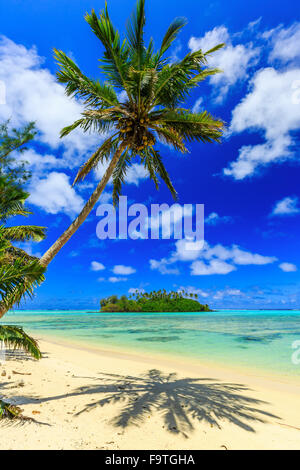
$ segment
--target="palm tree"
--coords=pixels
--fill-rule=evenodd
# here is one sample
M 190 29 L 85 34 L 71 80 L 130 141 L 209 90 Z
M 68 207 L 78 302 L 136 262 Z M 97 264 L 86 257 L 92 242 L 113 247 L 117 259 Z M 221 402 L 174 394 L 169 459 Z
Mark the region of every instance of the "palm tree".
M 77 128 L 81 128 L 85 132 L 95 131 L 100 134 L 110 133 L 101 145 L 78 171 L 74 184 L 82 180 L 100 164 L 109 161 L 107 169 L 102 179 L 78 216 L 43 256 L 39 262 L 46 267 L 86 219 L 111 178 L 113 182 L 113 200 L 116 204 L 126 177 L 126 171 L 134 158 L 138 156 L 158 189 L 160 177 L 165 183 L 175 199 L 177 194 L 155 144 L 161 140 L 182 153 L 188 152 L 185 143 L 195 141 L 204 143 L 220 142 L 224 125 L 222 121 L 213 117 L 208 112 L 195 113 L 181 107 L 191 90 L 199 85 L 207 77 L 221 71 L 207 67 L 207 56 L 225 45 L 220 44 L 206 52 L 199 50 L 188 54 L 181 60 L 174 63 L 169 61 L 166 54 L 179 32 L 186 23 L 186 19 L 176 18 L 167 30 L 158 51 L 154 51 L 153 39 L 146 47 L 144 40 L 145 12 L 145 0 L 138 0 L 136 9 L 128 23 L 126 36 L 123 41 L 112 23 L 106 6 L 98 17 L 94 10 L 84 17 L 104 47 L 104 54 L 100 64 L 100 69 L 106 79 L 105 83 L 87 77 L 70 57 L 61 51 L 55 49 L 55 57 L 60 68 L 57 74 L 58 81 L 66 85 L 66 94 L 83 100 L 85 107 L 82 117 L 61 131 L 61 138 L 67 135 Z M 127 97 L 124 103 L 119 98 L 121 93 Z
M 32 296 L 34 288 L 44 280 L 44 273 L 45 269 L 39 262 L 38 258 L 29 255 L 24 251 L 13 246 L 11 242 L 16 242 L 32 240 L 37 242 L 41 240 L 45 237 L 45 227 L 27 225 L 23 226 L 4 226 L 8 219 L 18 215 L 27 216 L 31 213 L 24 207 L 24 203 L 29 194 L 22 189 L 17 183 L 13 183 L 7 176 L 0 175 L 0 225 L 0 257 L 1 262 L 0 269 L 0 318 L 4 315 L 7 310 L 17 303 L 26 295 Z

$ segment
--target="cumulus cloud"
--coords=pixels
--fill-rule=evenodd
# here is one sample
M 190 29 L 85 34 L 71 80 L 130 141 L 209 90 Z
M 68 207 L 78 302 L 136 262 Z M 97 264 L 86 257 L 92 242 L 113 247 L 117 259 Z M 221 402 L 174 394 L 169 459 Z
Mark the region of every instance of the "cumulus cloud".
M 64 212 L 71 217 L 78 214 L 82 208 L 84 202 L 82 198 L 75 192 L 74 188 L 70 185 L 69 178 L 65 173 L 51 172 L 46 178 L 33 178 L 30 187 L 30 195 L 27 201 L 37 206 L 44 210 L 46 212 L 52 214 L 56 214 L 60 212 Z
M 201 97 L 198 99 L 197 99 L 192 109 L 193 114 L 194 113 L 198 113 L 201 112 L 201 108 L 203 103 L 203 98 Z
M 227 43 L 224 48 L 212 54 L 208 59 L 209 66 L 219 68 L 224 72 L 219 74 L 210 77 L 211 84 L 218 85 L 218 94 L 215 101 L 222 101 L 231 87 L 237 82 L 246 79 L 248 68 L 256 63 L 259 55 L 259 49 L 253 47 L 253 43 L 233 45 L 227 28 L 224 26 L 219 26 L 208 32 L 202 37 L 191 37 L 188 44 L 192 52 L 200 49 L 206 51 L 221 43 Z
M 261 144 L 244 146 L 240 148 L 237 160 L 230 163 L 228 167 L 224 169 L 224 174 L 232 177 L 238 181 L 252 175 L 261 167 L 269 165 L 274 162 L 280 162 L 288 159 L 295 158 L 294 141 L 291 133 L 300 128 L 300 107 L 293 102 L 293 85 L 300 75 L 300 69 L 294 68 L 290 70 L 277 71 L 273 68 L 266 68 L 257 72 L 251 82 L 251 90 L 241 102 L 233 110 L 230 128 L 230 133 L 237 134 L 246 131 L 258 131 L 265 137 L 265 142 Z
M 297 197 L 286 197 L 276 203 L 271 215 L 275 216 L 277 215 L 281 216 L 286 215 L 294 215 L 300 213 L 300 208 L 298 205 L 299 201 Z
M 11 119 L 12 124 L 19 126 L 34 120 L 39 131 L 39 140 L 53 148 L 58 148 L 60 144 L 64 146 L 65 166 L 71 166 L 71 157 L 75 152 L 78 159 L 86 149 L 96 142 L 96 136 L 85 135 L 79 130 L 61 140 L 59 134 L 61 129 L 79 118 L 83 109 L 79 102 L 71 99 L 65 95 L 63 86 L 56 82 L 56 77 L 43 65 L 44 59 L 38 55 L 36 47 L 28 49 L 24 46 L 16 43 L 4 36 L 0 36 L 0 78 L 6 85 L 6 104 L 0 107 L 0 120 Z
M 168 258 L 163 258 L 160 260 L 150 260 L 150 268 L 155 269 L 164 274 L 176 274 L 177 268 L 173 268 L 172 265 L 179 262 L 192 262 L 190 266 L 192 275 L 200 275 L 227 274 L 236 270 L 238 266 L 255 265 L 267 265 L 275 262 L 278 258 L 271 256 L 266 256 L 241 249 L 239 246 L 235 245 L 228 247 L 218 244 L 214 246 L 210 246 L 207 242 L 200 246 L 198 241 L 184 240 L 178 240 L 175 244 L 175 249 Z
M 109 277 L 108 281 L 112 283 L 125 282 L 128 280 L 126 277 L 117 277 L 111 276 L 113 277 Z
M 176 268 L 169 267 L 169 265 L 174 261 L 170 260 L 165 259 L 167 258 L 162 258 L 164 259 L 158 260 L 150 259 L 150 269 L 153 270 L 158 270 L 161 274 L 166 275 L 164 274 L 174 275 L 178 275 L 180 271 Z
M 202 297 L 205 298 L 209 297 L 210 294 L 206 291 L 201 290 L 203 289 L 196 288 L 192 286 L 186 286 L 188 287 L 181 286 L 178 290 L 179 293 L 187 292 L 189 294 L 197 294 L 197 295 Z
M 300 58 L 300 22 L 296 22 L 286 29 L 281 25 L 278 27 L 269 31 L 265 32 L 262 36 L 270 41 L 272 48 L 269 57 L 270 62 L 277 60 L 283 63 L 293 62 L 296 60 L 299 64 Z
M 136 163 L 133 163 L 128 169 L 126 173 L 125 182 L 128 184 L 133 184 L 137 186 L 139 185 L 141 181 L 149 177 L 148 173 L 145 169 L 144 165 Z M 109 164 L 110 163 L 105 163 L 103 164 L 99 164 L 97 168 L 95 170 L 95 176 L 97 180 L 99 180 L 103 177 L 106 170 Z M 109 184 L 112 184 L 112 179 L 110 179 Z
M 91 264 L 91 270 L 94 271 L 100 271 L 105 269 L 105 266 L 101 263 L 96 261 L 92 261 Z
M 220 223 L 227 223 L 231 221 L 233 219 L 229 216 L 221 216 L 216 213 L 217 212 L 212 212 L 205 218 L 204 222 L 208 225 L 216 225 Z
M 220 300 L 225 298 L 226 297 L 238 297 L 246 295 L 239 289 L 233 288 L 225 288 L 224 290 L 220 290 L 214 293 L 213 298 L 215 300 Z
M 194 275 L 204 275 L 223 274 L 227 274 L 237 269 L 236 268 L 236 267 L 224 261 L 216 259 L 214 259 L 205 264 L 203 261 L 194 261 L 191 266 L 191 274 Z
M 137 270 L 130 266 L 119 265 L 115 265 L 112 270 L 114 274 L 121 275 L 129 275 L 135 273 L 136 271 Z
M 281 263 L 279 266 L 280 269 L 285 272 L 296 272 L 297 270 L 297 266 L 291 263 L 283 262 L 285 263 Z
M 128 288 L 128 293 L 131 294 L 132 294 L 141 293 L 139 294 L 145 293 L 145 290 L 142 288 L 130 288 L 129 290 Z

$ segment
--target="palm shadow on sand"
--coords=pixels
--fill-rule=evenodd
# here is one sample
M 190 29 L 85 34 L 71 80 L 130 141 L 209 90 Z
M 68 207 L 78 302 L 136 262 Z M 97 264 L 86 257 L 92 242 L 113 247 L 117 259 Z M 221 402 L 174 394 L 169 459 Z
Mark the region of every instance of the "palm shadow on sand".
M 202 422 L 221 429 L 222 422 L 226 421 L 232 423 L 249 432 L 255 432 L 252 423 L 265 423 L 268 418 L 279 418 L 260 408 L 267 403 L 245 395 L 249 390 L 246 386 L 232 383 L 223 383 L 214 379 L 202 378 L 178 378 L 176 373 L 165 374 L 157 370 L 150 370 L 141 376 L 124 376 L 113 374 L 101 374 L 100 383 L 80 388 L 80 394 L 94 395 L 105 394 L 103 398 L 86 405 L 77 415 L 84 413 L 100 406 L 119 403 L 122 408 L 112 422 L 114 426 L 125 429 L 131 425 L 141 426 L 149 415 L 159 414 L 163 419 L 165 430 L 175 434 L 181 434 L 186 437 L 193 432 L 195 423 Z
M 131 426 L 141 426 L 145 422 L 149 415 L 158 415 L 162 417 L 165 430 L 174 434 L 180 434 L 187 437 L 193 432 L 196 423 L 205 423 L 221 429 L 223 422 L 231 423 L 249 432 L 255 432 L 254 423 L 266 423 L 269 418 L 280 418 L 262 409 L 269 404 L 247 395 L 251 390 L 242 384 L 226 383 L 210 378 L 179 378 L 176 373 L 166 374 L 156 369 L 152 369 L 143 374 L 135 376 L 99 373 L 96 377 L 72 377 L 76 379 L 87 379 L 93 383 L 70 390 L 67 394 L 45 397 L 16 397 L 19 404 L 50 402 L 73 397 L 94 397 L 74 416 L 78 416 L 84 413 L 109 404 L 118 404 L 118 410 L 111 423 L 117 428 L 125 429 Z

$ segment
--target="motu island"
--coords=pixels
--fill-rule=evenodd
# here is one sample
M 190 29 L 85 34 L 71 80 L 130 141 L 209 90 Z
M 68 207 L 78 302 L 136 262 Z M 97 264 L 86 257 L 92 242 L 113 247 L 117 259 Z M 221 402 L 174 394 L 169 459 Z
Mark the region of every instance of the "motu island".
M 138 290 L 134 295 L 130 295 L 128 299 L 124 294 L 119 299 L 116 295 L 100 300 L 101 312 L 207 312 L 211 311 L 207 304 L 203 305 L 197 301 L 197 294 L 182 292 L 173 292 L 167 293 L 165 289 L 148 293 L 140 293 Z M 191 298 L 187 298 L 188 295 Z

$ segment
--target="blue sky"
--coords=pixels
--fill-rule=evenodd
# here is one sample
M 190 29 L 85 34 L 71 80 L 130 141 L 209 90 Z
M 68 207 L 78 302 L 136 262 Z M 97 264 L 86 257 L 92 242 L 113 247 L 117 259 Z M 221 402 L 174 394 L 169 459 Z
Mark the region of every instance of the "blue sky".
M 149 290 L 162 288 L 177 290 L 183 287 L 199 294 L 199 299 L 215 307 L 295 308 L 300 306 L 299 280 L 300 258 L 299 140 L 300 112 L 300 18 L 295 16 L 295 2 L 253 1 L 245 9 L 240 1 L 212 2 L 147 0 L 146 37 L 153 36 L 157 45 L 170 22 L 177 16 L 185 16 L 189 22 L 170 51 L 173 60 L 181 59 L 188 52 L 199 48 L 208 49 L 219 42 L 226 42 L 226 47 L 211 58 L 211 65 L 222 68 L 224 73 L 200 86 L 190 97 L 186 106 L 196 109 L 206 109 L 227 122 L 228 129 L 222 145 L 189 144 L 190 154 L 182 156 L 160 144 L 160 150 L 178 192 L 180 204 L 205 204 L 205 248 L 194 252 L 194 259 L 187 259 L 183 243 L 172 240 L 99 240 L 96 236 L 96 207 L 85 223 L 49 266 L 46 282 L 39 288 L 35 300 L 26 303 L 26 308 L 97 308 L 100 298 L 114 293 L 123 294 L 134 288 Z M 30 206 L 34 213 L 29 222 L 49 227 L 47 239 L 39 244 L 25 245 L 26 249 L 35 254 L 42 254 L 67 226 L 79 211 L 103 172 L 103 167 L 74 189 L 70 186 L 77 169 L 101 141 L 101 137 L 76 133 L 62 141 L 58 138 L 59 130 L 79 117 L 82 108 L 80 103 L 64 96 L 64 88 L 55 81 L 56 66 L 52 54 L 53 47 L 61 49 L 72 57 L 88 77 L 99 78 L 98 63 L 103 49 L 82 16 L 93 8 L 99 11 L 105 4 L 101 1 L 0 1 L 1 32 L 0 45 L 0 80 L 6 84 L 6 105 L 0 105 L 0 121 L 10 118 L 17 126 L 34 119 L 40 134 L 23 157 L 30 162 L 33 175 L 30 185 Z M 158 193 L 136 161 L 130 171 L 123 192 L 131 203 L 173 203 L 169 194 L 162 184 Z M 108 5 L 113 22 L 122 31 L 134 4 L 133 0 L 109 0 Z M 102 199 L 108 202 L 112 186 L 108 186 Z

